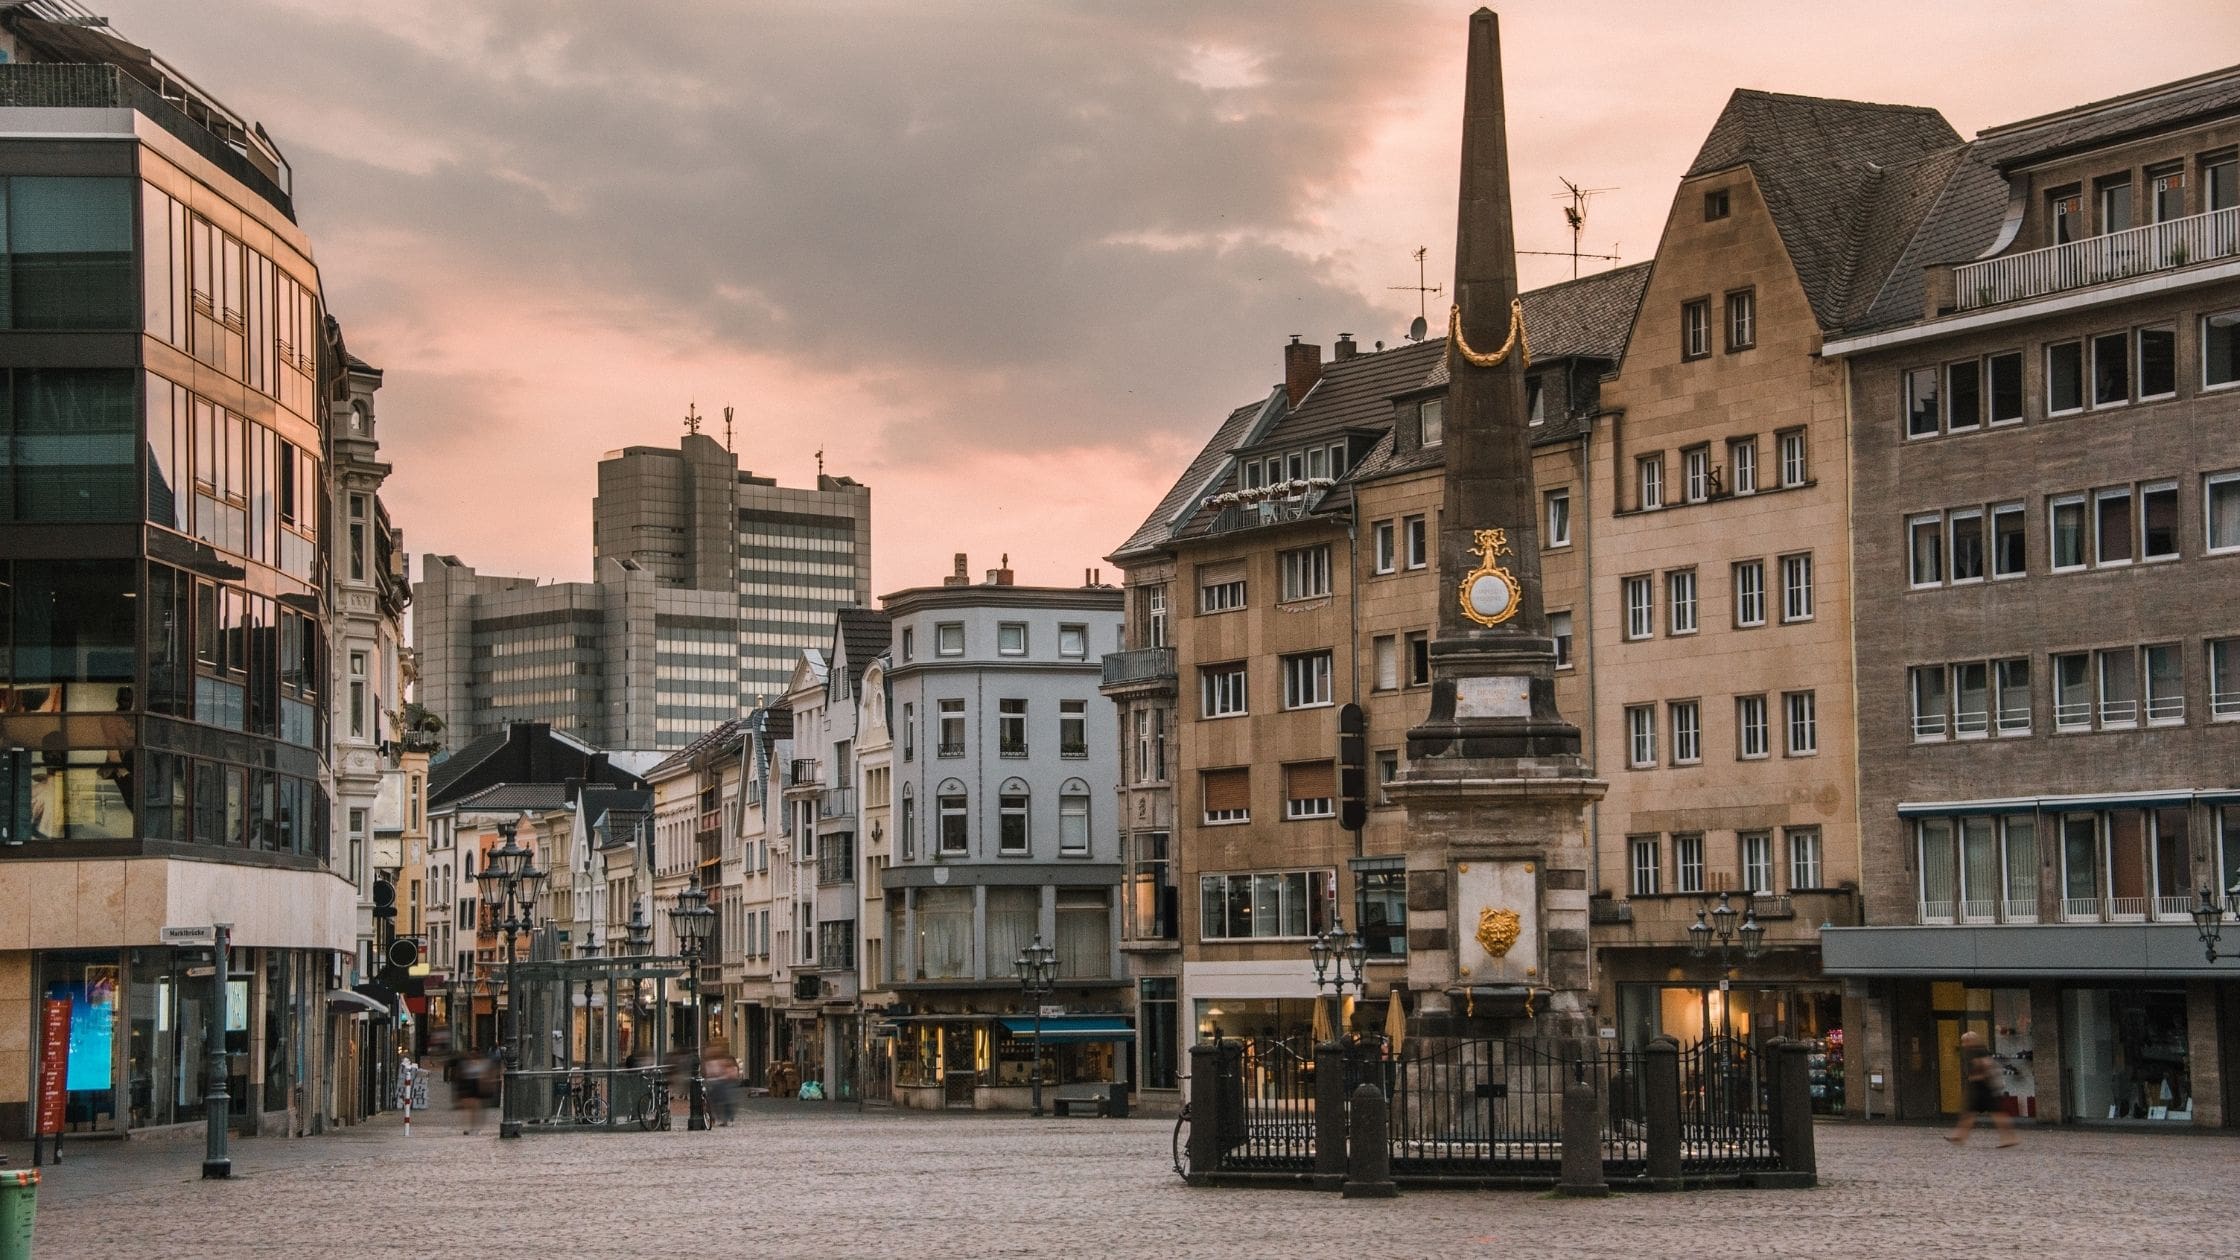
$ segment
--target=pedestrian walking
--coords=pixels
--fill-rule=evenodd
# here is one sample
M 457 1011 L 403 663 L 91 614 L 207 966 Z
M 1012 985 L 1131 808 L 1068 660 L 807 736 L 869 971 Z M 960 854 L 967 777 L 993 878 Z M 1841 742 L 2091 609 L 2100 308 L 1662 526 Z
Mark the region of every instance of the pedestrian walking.
M 1946 1138 L 1955 1144 L 1964 1143 L 1979 1116 L 1989 1116 L 2000 1135 L 1997 1145 L 2002 1148 L 2017 1145 L 2019 1140 L 2011 1120 L 2002 1109 L 2003 1093 L 1995 1079 L 2003 1070 L 1997 1058 L 1988 1049 L 1980 1032 L 1968 1031 L 1960 1037 L 1959 1064 L 1963 1087 L 1963 1104 L 1957 1127 Z
M 712 1050 L 705 1063 L 704 1072 L 709 1092 L 710 1108 L 718 1124 L 728 1126 L 736 1117 L 739 1067 L 726 1051 L 719 1047 Z
M 462 1050 L 453 1056 L 451 1075 L 454 1105 L 466 1113 L 466 1127 L 462 1132 L 470 1136 L 479 1129 L 484 1079 L 487 1073 L 488 1060 L 473 1050 Z

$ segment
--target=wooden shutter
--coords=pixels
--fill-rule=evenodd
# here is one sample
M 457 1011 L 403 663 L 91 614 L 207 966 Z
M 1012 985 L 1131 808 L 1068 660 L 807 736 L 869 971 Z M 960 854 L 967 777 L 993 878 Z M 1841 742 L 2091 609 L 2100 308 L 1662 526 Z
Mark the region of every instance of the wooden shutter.
M 1326 761 L 1290 765 L 1286 767 L 1287 785 L 1287 800 L 1333 799 L 1336 795 L 1333 763 Z
M 1208 813 L 1249 809 L 1249 771 L 1245 768 L 1203 771 L 1204 810 Z

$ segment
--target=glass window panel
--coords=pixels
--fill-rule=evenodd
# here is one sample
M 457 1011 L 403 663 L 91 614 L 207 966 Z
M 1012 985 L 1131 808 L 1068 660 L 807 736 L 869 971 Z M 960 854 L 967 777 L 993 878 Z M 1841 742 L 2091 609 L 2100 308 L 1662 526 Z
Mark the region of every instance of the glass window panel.
M 2093 367 L 2093 402 L 2095 406 L 2115 405 L 2128 401 L 2131 395 L 2129 364 L 2129 337 L 2122 333 L 2100 335 L 2092 339 Z
M 132 257 L 134 181 L 124 177 L 14 177 L 8 180 L 8 326 L 20 329 L 118 329 L 131 327 L 137 312 L 136 278 Z
M 2017 352 L 1992 356 L 1988 361 L 1989 391 L 1989 420 L 1995 424 L 2023 419 L 2023 387 L 2022 356 Z
M 1918 850 L 1920 895 L 1925 915 L 1950 914 L 1954 891 L 1954 840 L 1952 824 L 1949 819 L 1922 819 L 1918 825 Z
M 2008 913 L 2035 913 L 2038 881 L 2038 868 L 2034 818 L 2030 815 L 2014 815 L 2003 820 L 2005 896 L 2010 902 Z
M 1992 561 L 1994 577 L 2019 576 L 2026 572 L 2026 541 L 2024 509 L 2018 504 L 1996 508 L 1993 514 Z
M 1946 370 L 1946 413 L 1949 427 L 1954 430 L 1972 429 L 1978 426 L 1982 418 L 1982 365 L 1977 360 L 1949 364 Z
M 2212 388 L 2240 383 L 2240 310 L 2203 316 L 2201 341 L 2203 364 L 2203 386 Z
M 9 419 L 12 440 L 0 445 L 6 482 L 5 498 L 14 520 L 33 522 L 129 520 L 141 515 L 136 481 L 139 438 L 144 426 L 136 393 L 137 374 L 128 370 L 35 369 L 15 372 Z
M 1955 582 L 1982 580 L 1984 574 L 1984 552 L 1983 519 L 1979 511 L 1952 515 L 1949 521 L 1951 579 Z
M 2138 393 L 2141 398 L 2168 396 L 2175 393 L 2176 341 L 2174 330 L 2169 328 L 2146 328 L 2137 333 L 2138 370 Z
M 2048 346 L 2046 350 L 2047 362 L 2047 408 L 2050 413 L 2060 413 L 2080 409 L 2083 405 L 2083 347 L 2081 342 L 2072 341 Z

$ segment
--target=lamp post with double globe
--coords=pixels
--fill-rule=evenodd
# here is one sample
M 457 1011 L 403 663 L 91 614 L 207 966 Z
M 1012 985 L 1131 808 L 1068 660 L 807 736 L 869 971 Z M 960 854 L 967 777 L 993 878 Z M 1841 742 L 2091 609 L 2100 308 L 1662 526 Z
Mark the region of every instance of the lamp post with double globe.
M 505 1000 L 512 1030 L 501 1081 L 499 1137 L 509 1139 L 521 1136 L 521 1122 L 514 1116 L 516 1075 L 522 1068 L 522 1016 L 520 992 L 516 983 L 517 939 L 532 927 L 534 910 L 548 873 L 534 865 L 534 851 L 516 843 L 518 819 L 499 824 L 500 846 L 486 853 L 484 869 L 476 875 L 483 905 L 495 917 L 506 944 Z
M 696 880 L 677 892 L 674 904 L 668 911 L 683 962 L 689 1007 L 691 1069 L 688 1131 L 706 1131 L 709 1126 L 701 1058 L 701 1011 L 698 990 L 698 971 L 699 961 L 713 928 L 718 913 L 708 905 L 709 897 Z

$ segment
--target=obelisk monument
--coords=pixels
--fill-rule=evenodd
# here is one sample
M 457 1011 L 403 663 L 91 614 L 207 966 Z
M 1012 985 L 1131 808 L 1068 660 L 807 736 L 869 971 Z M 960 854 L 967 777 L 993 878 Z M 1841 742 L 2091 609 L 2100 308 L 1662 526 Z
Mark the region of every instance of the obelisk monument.
M 1579 729 L 1557 713 L 1554 688 L 1555 650 L 1543 610 L 1534 482 L 1524 389 L 1530 334 L 1518 299 L 1498 21 L 1484 8 L 1470 18 L 1454 287 L 1447 348 L 1444 497 L 1439 544 L 1439 613 L 1432 657 L 1431 713 L 1408 734 L 1408 763 L 1391 793 L 1408 810 L 1408 978 L 1418 1029 L 1428 1034 L 1586 1036 L 1591 1032 L 1594 991 L 1587 936 L 1591 862 L 1584 826 L 1585 808 L 1607 790 L 1582 761 Z

